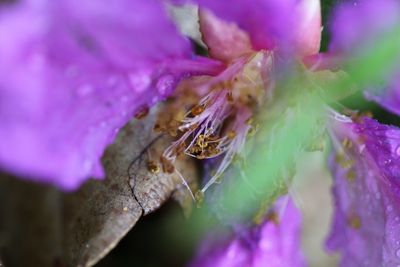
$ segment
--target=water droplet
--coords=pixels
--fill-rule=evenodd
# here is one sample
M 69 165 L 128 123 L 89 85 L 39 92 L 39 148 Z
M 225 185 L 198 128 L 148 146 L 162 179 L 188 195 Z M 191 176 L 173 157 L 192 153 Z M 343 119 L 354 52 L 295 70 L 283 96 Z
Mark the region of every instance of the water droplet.
M 151 78 L 149 73 L 145 71 L 141 71 L 143 72 L 137 72 L 129 74 L 129 80 L 131 84 L 135 91 L 139 93 L 144 91 L 150 86 L 151 82 Z
M 393 206 L 392 205 L 388 205 L 390 206 L 387 206 L 386 210 L 389 212 L 391 212 L 393 210 Z
M 93 92 L 94 88 L 89 84 L 85 84 L 83 85 L 78 87 L 77 90 L 77 94 L 82 97 L 88 95 Z
M 129 97 L 125 95 L 121 97 L 120 100 L 120 101 L 124 103 L 128 102 L 129 98 Z
M 93 164 L 91 160 L 87 159 L 85 159 L 83 163 L 83 168 L 85 172 L 89 172 L 92 168 Z
M 79 70 L 78 69 L 75 65 L 70 65 L 72 66 L 67 67 L 65 71 L 65 75 L 69 78 L 71 78 L 75 77 L 79 74 Z
M 399 157 L 400 157 L 400 145 L 398 146 L 397 146 L 395 150 L 395 154 Z
M 400 249 L 397 249 L 396 254 L 396 256 L 400 258 Z
M 31 66 L 33 70 L 38 70 L 42 69 L 45 64 L 46 60 L 46 56 L 42 53 L 40 52 L 36 52 L 38 53 L 34 53 L 30 59 L 30 68 Z
M 128 116 L 128 112 L 125 110 L 124 109 L 121 113 L 122 118 L 123 117 L 127 117 Z
M 113 86 L 117 84 L 118 80 L 118 77 L 116 76 L 110 76 L 107 81 L 107 83 L 109 86 Z
M 165 75 L 161 77 L 160 78 L 157 83 L 156 87 L 161 96 L 165 96 L 169 94 L 173 85 L 174 85 L 175 81 L 174 77 L 171 75 Z

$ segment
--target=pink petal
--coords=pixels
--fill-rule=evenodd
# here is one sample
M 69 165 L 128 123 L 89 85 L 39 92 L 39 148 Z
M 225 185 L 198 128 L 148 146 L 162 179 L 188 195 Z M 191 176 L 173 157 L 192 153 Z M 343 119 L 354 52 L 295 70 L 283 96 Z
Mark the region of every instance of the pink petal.
M 301 56 L 318 53 L 321 35 L 321 28 L 320 7 L 319 0 L 255 0 L 251 1 L 243 0 L 222 1 L 214 0 L 195 0 L 202 8 L 208 8 L 221 18 L 230 21 L 236 22 L 238 26 L 249 34 L 254 48 L 259 49 L 274 49 L 294 51 Z
M 246 32 L 240 29 L 233 23 L 226 22 L 218 18 L 210 12 L 206 10 L 199 10 L 199 17 L 200 29 L 202 33 L 202 39 L 207 46 L 211 57 L 226 62 L 232 61 L 247 53 L 251 52 L 252 50 L 250 39 Z

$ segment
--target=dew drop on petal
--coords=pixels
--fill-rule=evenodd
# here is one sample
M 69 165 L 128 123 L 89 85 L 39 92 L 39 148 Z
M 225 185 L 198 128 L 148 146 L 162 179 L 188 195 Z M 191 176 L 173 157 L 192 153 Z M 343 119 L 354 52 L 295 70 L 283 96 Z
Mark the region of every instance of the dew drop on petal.
M 107 80 L 108 87 L 109 86 L 114 86 L 116 85 L 118 81 L 118 77 L 114 75 L 112 76 L 110 76 Z
M 83 163 L 83 170 L 86 172 L 88 172 L 92 169 L 93 165 L 92 161 L 88 159 L 85 159 Z
M 144 71 L 140 71 L 142 72 L 137 72 L 129 74 L 129 81 L 131 85 L 136 92 L 140 93 L 144 91 L 150 86 L 151 82 L 151 78 L 149 73 Z
M 393 210 L 393 206 L 392 205 L 388 205 L 390 206 L 386 206 L 388 207 L 386 208 L 388 212 L 394 211 Z
M 165 96 L 169 94 L 170 90 L 174 84 L 175 82 L 175 80 L 173 76 L 171 75 L 165 75 L 161 77 L 160 78 L 156 85 L 156 87 L 160 95 Z
M 86 96 L 92 93 L 94 89 L 93 86 L 92 86 L 88 84 L 86 84 L 79 86 L 77 89 L 77 94 L 82 97 L 85 96 Z
M 100 123 L 100 127 L 102 128 L 106 128 L 108 125 L 109 124 L 105 121 L 103 121 Z

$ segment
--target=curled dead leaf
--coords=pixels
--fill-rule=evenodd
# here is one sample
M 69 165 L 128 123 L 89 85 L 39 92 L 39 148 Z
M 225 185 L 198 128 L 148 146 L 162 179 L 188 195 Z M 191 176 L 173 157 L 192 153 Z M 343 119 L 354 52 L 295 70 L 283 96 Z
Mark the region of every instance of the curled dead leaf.
M 143 120 L 134 119 L 121 130 L 114 144 L 110 145 L 104 154 L 103 161 L 107 177 L 104 181 L 91 180 L 82 186 L 79 191 L 68 194 L 61 193 L 51 187 L 20 181 L 14 178 L 4 177 L 0 178 L 0 200 L 2 204 L 0 210 L 0 255 L 4 259 L 6 266 L 75 267 L 91 267 L 115 247 L 118 243 L 142 216 L 156 210 L 172 195 L 188 210 L 191 206 L 190 196 L 186 188 L 182 188 L 182 181 L 174 174 L 164 173 L 155 166 L 149 169 L 149 162 L 153 160 L 157 164 L 157 160 L 171 140 L 166 136 L 161 136 L 153 130 L 157 110 L 153 109 Z M 185 161 L 178 160 L 175 166 L 189 179 L 188 183 L 196 190 L 196 170 L 194 164 L 187 158 Z

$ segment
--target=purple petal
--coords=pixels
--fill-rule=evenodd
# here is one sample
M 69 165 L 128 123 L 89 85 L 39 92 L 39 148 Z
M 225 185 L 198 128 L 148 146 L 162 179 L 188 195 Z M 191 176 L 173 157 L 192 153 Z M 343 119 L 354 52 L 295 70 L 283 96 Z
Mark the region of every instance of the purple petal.
M 373 41 L 383 34 L 388 33 L 396 26 L 400 24 L 400 3 L 395 0 L 361 0 L 357 1 L 351 1 L 339 6 L 338 7 L 331 21 L 331 43 L 330 47 L 332 51 L 349 52 L 359 48 L 367 41 Z
M 387 88 L 382 90 L 382 92 L 377 93 L 371 90 L 372 91 L 366 91 L 365 90 L 364 95 L 366 99 L 374 101 L 380 105 L 387 110 L 395 114 L 400 115 L 400 81 L 397 74 L 397 77 L 393 79 L 392 80 L 387 86 Z
M 321 25 L 319 0 L 256 0 L 252 1 L 242 0 L 233 0 L 228 2 L 219 0 L 197 0 L 200 6 L 207 8 L 223 19 L 236 22 L 242 29 L 248 32 L 251 37 L 254 48 L 259 49 L 271 49 L 279 47 L 282 50 L 294 50 L 301 55 L 310 55 L 318 52 L 320 43 Z
M 364 118 L 360 123 L 349 123 L 337 122 L 334 126 L 334 133 L 337 143 L 342 142 L 342 146 L 336 145 L 336 154 L 331 157 L 330 164 L 334 179 L 335 214 L 331 233 L 327 245 L 330 250 L 341 252 L 341 267 L 360 267 L 397 266 L 400 262 L 400 243 L 398 238 L 400 234 L 400 174 L 400 129 L 390 126 L 382 125 L 371 119 Z
M 277 202 L 271 213 L 270 218 L 265 220 L 262 224 L 246 231 L 239 236 L 221 246 L 210 245 L 210 243 L 206 243 L 195 260 L 191 265 L 193 267 L 206 267 L 210 266 L 217 267 L 242 267 L 246 266 L 251 267 L 285 267 L 289 266 L 294 267 L 306 266 L 305 260 L 300 248 L 300 227 L 301 221 L 300 214 L 291 200 L 286 197 L 281 197 Z
M 337 8 L 332 19 L 330 51 L 336 54 L 340 54 L 343 59 L 350 53 L 353 52 L 357 53 L 367 46 L 372 44 L 386 35 L 391 35 L 393 30 L 400 24 L 400 2 L 395 0 L 361 0 L 357 1 L 352 1 L 342 5 Z M 366 98 L 374 101 L 381 105 L 388 110 L 396 114 L 400 114 L 400 91 L 398 75 L 398 69 L 396 74 L 387 73 L 386 82 L 379 90 L 371 90 L 365 93 Z
M 112 1 L 70 0 L 51 1 L 47 0 L 28 0 L 0 7 L 0 122 L 0 167 L 4 170 L 38 181 L 51 183 L 67 190 L 75 189 L 89 177 L 101 178 L 105 175 L 100 160 L 106 146 L 112 142 L 118 131 L 139 109 L 150 106 L 168 95 L 185 71 L 210 72 L 217 70 L 218 63 L 204 60 L 196 62 L 181 59 L 191 55 L 188 41 L 179 36 L 174 26 L 168 19 L 161 4 L 157 1 L 121 0 Z

